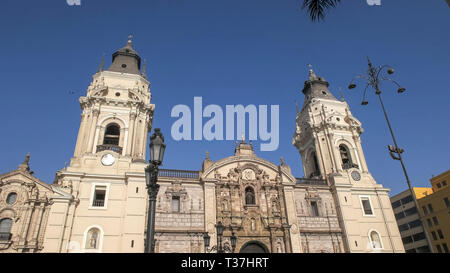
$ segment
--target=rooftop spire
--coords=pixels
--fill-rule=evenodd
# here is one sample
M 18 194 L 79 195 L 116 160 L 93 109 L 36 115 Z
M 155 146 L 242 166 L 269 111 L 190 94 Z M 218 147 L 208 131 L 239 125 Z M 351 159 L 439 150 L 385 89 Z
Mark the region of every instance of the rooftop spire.
M 98 72 L 100 72 L 104 71 L 104 55 L 105 55 L 103 52 L 101 62 Z
M 337 100 L 329 90 L 328 88 L 329 84 L 323 77 L 317 76 L 313 70 L 312 71 L 312 66 L 313 65 L 309 64 L 309 73 L 308 80 L 304 82 L 304 87 L 302 91 L 305 95 L 305 102 L 309 102 L 311 98 L 322 98 L 326 99 Z
M 30 158 L 30 153 L 27 153 L 27 154 L 24 161 L 19 165 L 18 169 L 24 171 L 30 172 L 29 162 Z
M 124 73 L 135 74 L 140 75 L 141 59 L 137 52 L 133 48 L 132 41 L 133 35 L 128 36 L 127 44 L 122 48 L 116 51 L 112 56 L 113 57 L 111 66 L 107 69 L 109 71 Z

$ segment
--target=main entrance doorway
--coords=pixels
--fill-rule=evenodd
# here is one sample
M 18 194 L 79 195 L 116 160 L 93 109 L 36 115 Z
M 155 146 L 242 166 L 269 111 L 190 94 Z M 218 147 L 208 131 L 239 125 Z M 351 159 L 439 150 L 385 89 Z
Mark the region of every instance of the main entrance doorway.
M 269 253 L 269 252 L 266 246 L 260 242 L 256 241 L 251 241 L 246 243 L 245 243 L 240 250 L 240 253 Z

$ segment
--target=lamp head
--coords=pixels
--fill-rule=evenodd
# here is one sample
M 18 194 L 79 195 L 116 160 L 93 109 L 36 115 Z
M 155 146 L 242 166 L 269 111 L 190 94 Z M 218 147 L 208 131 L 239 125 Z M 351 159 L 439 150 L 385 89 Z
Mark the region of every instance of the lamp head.
M 348 89 L 354 89 L 356 86 L 356 84 L 352 83 L 350 83 L 348 87 Z
M 394 73 L 394 69 L 393 68 L 389 68 L 387 71 L 388 74 L 392 75 Z
M 368 103 L 368 101 L 364 100 L 363 100 L 361 104 L 361 105 L 366 106 Z
M 398 89 L 398 93 L 402 93 L 406 91 L 406 89 L 402 87 L 399 87 Z

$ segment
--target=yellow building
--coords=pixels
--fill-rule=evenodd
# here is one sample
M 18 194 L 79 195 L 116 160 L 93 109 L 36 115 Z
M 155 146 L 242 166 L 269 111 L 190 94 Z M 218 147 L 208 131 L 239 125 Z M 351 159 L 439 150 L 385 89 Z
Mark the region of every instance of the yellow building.
M 450 188 L 448 185 L 450 182 L 450 170 L 449 170 L 431 179 L 430 180 L 432 187 L 433 193 L 422 198 L 418 199 L 419 209 L 422 218 L 426 226 L 427 231 L 433 247 L 433 252 L 438 253 L 449 253 L 450 239 Z

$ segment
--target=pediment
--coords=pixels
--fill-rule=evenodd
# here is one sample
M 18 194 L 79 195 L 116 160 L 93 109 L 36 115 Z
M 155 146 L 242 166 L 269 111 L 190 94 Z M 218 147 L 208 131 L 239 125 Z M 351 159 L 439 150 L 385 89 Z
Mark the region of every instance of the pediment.
M 230 182 L 247 181 L 259 181 L 268 183 L 271 182 L 290 182 L 295 183 L 295 179 L 289 171 L 268 161 L 255 156 L 231 156 L 216 162 L 205 170 L 201 178 L 203 180 L 230 181 Z

